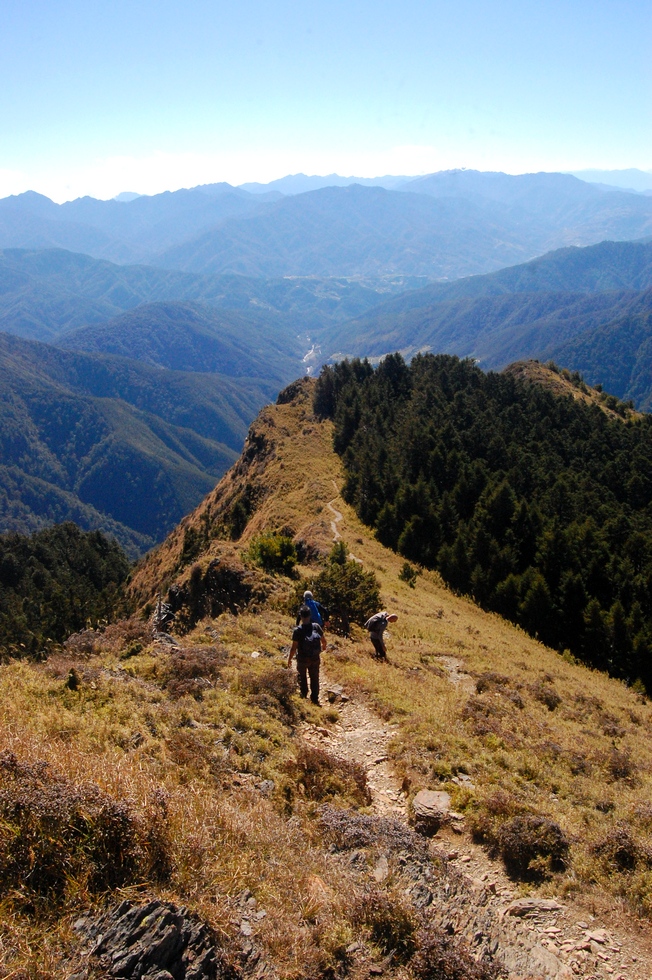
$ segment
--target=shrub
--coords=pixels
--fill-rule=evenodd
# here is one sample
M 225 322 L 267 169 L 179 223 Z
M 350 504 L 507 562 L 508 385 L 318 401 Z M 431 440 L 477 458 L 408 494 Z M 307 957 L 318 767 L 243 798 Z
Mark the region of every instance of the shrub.
M 469 980 L 497 980 L 499 972 L 493 965 L 477 962 L 468 950 L 433 924 L 429 924 L 418 932 L 416 936 L 417 949 L 409 964 L 411 972 L 418 980 Z
M 630 781 L 633 779 L 636 767 L 629 750 L 620 750 L 614 747 L 610 752 L 607 764 L 608 771 L 611 778 L 615 781 L 621 780 L 626 781 Z
M 294 718 L 294 705 L 291 697 L 296 693 L 297 687 L 296 676 L 294 672 L 280 667 L 272 667 L 260 673 L 247 673 L 241 676 L 240 681 L 241 686 L 250 693 L 258 706 L 277 714 L 279 706 L 285 715 Z
M 352 919 L 355 925 L 366 927 L 369 931 L 370 939 L 380 947 L 384 953 L 393 952 L 398 959 L 407 960 L 415 950 L 415 935 L 417 924 L 414 913 L 397 893 L 374 889 L 360 898 L 353 910 Z
M 504 687 L 509 684 L 509 678 L 496 672 L 485 672 L 478 677 L 476 681 L 476 690 L 478 694 L 491 690 Z
M 635 838 L 629 828 L 623 824 L 611 829 L 606 836 L 596 843 L 592 851 L 604 861 L 609 871 L 615 869 L 620 872 L 624 872 L 634 870 L 639 862 L 643 861 L 650 866 L 650 855 Z
M 330 561 L 326 568 L 312 581 L 305 580 L 298 585 L 294 597 L 295 606 L 300 604 L 304 590 L 309 587 L 319 601 L 329 608 L 331 629 L 348 635 L 352 623 L 363 625 L 370 616 L 377 612 L 381 605 L 379 583 L 374 573 L 365 571 L 358 562 L 346 559 L 343 564 L 338 561 Z
M 569 848 L 568 840 L 558 824 L 544 817 L 535 815 L 516 816 L 500 829 L 498 837 L 499 849 L 507 870 L 517 878 L 540 878 L 548 876 L 551 872 L 561 870 L 565 867 Z
M 550 686 L 541 681 L 537 681 L 531 688 L 532 693 L 536 700 L 545 705 L 549 711 L 553 711 L 561 704 L 562 699 L 556 691 Z
M 418 571 L 407 561 L 405 561 L 399 574 L 399 579 L 407 583 L 412 588 L 414 588 L 418 577 Z
M 289 536 L 281 534 L 266 534 L 258 537 L 252 541 L 248 551 L 249 558 L 265 570 L 269 572 L 279 572 L 287 575 L 291 574 L 298 560 L 296 547 L 293 541 Z
M 288 762 L 285 770 L 292 776 L 307 798 L 320 801 L 337 796 L 347 797 L 359 805 L 368 805 L 371 801 L 365 770 L 360 764 L 346 761 L 318 748 L 303 743 L 299 748 L 296 759 Z
M 227 662 L 228 656 L 223 648 L 215 646 L 200 649 L 192 648 L 175 650 L 169 654 L 163 675 L 163 683 L 173 699 L 177 699 L 189 694 L 200 701 L 205 689 L 212 686 L 219 678 L 222 666 Z
M 19 761 L 11 752 L 0 754 L 0 891 L 21 894 L 25 901 L 40 897 L 50 901 L 61 900 L 71 883 L 98 892 L 166 875 L 169 871 L 168 844 L 165 829 L 165 800 L 157 799 L 149 817 L 138 816 L 125 800 L 118 801 L 93 785 L 77 785 L 64 777 L 54 774 L 45 763 L 30 764 Z

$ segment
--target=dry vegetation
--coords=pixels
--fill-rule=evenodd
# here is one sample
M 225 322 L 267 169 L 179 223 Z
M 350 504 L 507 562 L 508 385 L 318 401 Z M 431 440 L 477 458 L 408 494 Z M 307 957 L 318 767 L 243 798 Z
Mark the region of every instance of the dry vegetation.
M 72 922 L 80 910 L 103 906 L 107 886 L 124 895 L 154 894 L 193 908 L 229 943 L 237 943 L 243 913 L 239 896 L 249 889 L 259 916 L 251 916 L 252 936 L 283 978 L 363 975 L 349 948 L 355 939 L 363 943 L 365 977 L 371 963 L 385 963 L 385 973 L 420 978 L 439 976 L 469 980 L 491 976 L 450 939 L 432 931 L 402 897 L 399 868 L 378 889 L 371 874 L 374 852 L 418 846 L 394 825 L 367 816 L 368 793 L 363 770 L 303 744 L 296 731 L 303 719 L 328 727 L 338 716 L 299 700 L 284 666 L 291 622 L 286 610 L 296 583 L 287 577 L 267 575 L 247 562 L 245 553 L 252 538 L 266 530 L 294 536 L 304 560 L 297 574 L 313 577 L 332 541 L 331 500 L 344 517 L 339 526 L 352 552 L 379 578 L 384 605 L 400 614 L 389 641 L 389 664 L 374 662 L 362 631 L 334 639 L 325 657 L 329 675 L 396 724 L 391 756 L 411 795 L 421 788 L 447 789 L 475 837 L 504 862 L 523 891 L 538 890 L 604 909 L 618 903 L 648 917 L 652 914 L 652 708 L 645 698 L 621 684 L 552 653 L 522 632 L 447 591 L 434 572 L 402 577 L 403 561 L 373 540 L 337 494 L 341 465 L 330 449 L 330 427 L 312 420 L 308 382 L 293 403 L 267 409 L 254 425 L 244 458 L 208 499 L 135 573 L 132 589 L 144 605 L 175 582 L 188 587 L 195 567 L 229 569 L 248 590 L 248 606 L 202 617 L 202 595 L 175 648 L 153 641 L 139 616 L 99 634 L 80 634 L 44 665 L 12 662 L 0 671 L 0 857 L 2 976 L 45 978 L 73 974 L 78 964 Z M 234 541 L 226 519 L 248 486 L 252 504 L 244 534 Z M 204 536 L 201 553 L 185 566 L 181 559 L 187 529 Z M 450 683 L 450 658 L 456 658 L 474 685 Z M 363 868 L 349 862 L 348 853 L 363 846 L 370 854 Z M 65 857 L 55 870 L 54 852 Z

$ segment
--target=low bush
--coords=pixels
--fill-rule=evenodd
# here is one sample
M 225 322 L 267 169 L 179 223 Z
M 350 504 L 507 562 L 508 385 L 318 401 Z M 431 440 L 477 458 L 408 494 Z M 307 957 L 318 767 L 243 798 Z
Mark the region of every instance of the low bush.
M 625 825 L 618 825 L 611 830 L 593 846 L 593 852 L 602 859 L 608 872 L 615 870 L 622 872 L 633 871 L 641 862 L 648 867 L 652 864 L 652 856 L 647 848 L 643 847 L 640 841 L 635 838 L 630 829 Z
M 46 763 L 31 764 L 19 761 L 12 753 L 5 752 L 0 755 L 0 892 L 28 903 L 40 899 L 56 902 L 64 898 L 68 889 L 87 889 L 95 893 L 166 876 L 170 869 L 165 822 L 165 802 L 163 797 L 154 801 L 150 814 L 137 814 L 126 801 L 115 799 L 93 785 L 78 785 L 50 770 Z
M 468 950 L 433 924 L 430 924 L 418 931 L 416 938 L 416 951 L 409 964 L 411 973 L 418 980 L 471 980 L 497 980 L 500 974 L 497 968 L 491 964 L 477 962 Z
M 281 573 L 287 575 L 291 574 L 298 560 L 297 549 L 291 537 L 281 534 L 266 534 L 258 537 L 253 540 L 248 550 L 249 559 L 266 571 Z
M 509 873 L 518 878 L 545 878 L 553 872 L 563 870 L 566 865 L 570 843 L 557 823 L 547 818 L 536 815 L 523 815 L 515 817 L 501 828 L 498 835 L 498 843 L 501 856 Z
M 259 673 L 246 673 L 240 676 L 240 685 L 250 694 L 257 705 L 277 715 L 280 707 L 286 717 L 293 718 L 295 712 L 292 698 L 297 692 L 296 672 L 279 667 L 271 667 Z
M 405 561 L 399 574 L 399 579 L 407 583 L 411 588 L 415 588 L 416 583 L 418 576 L 418 570 L 407 561 Z
M 424 837 L 397 820 L 363 814 L 324 805 L 319 810 L 319 823 L 322 834 L 326 843 L 336 850 L 347 850 L 375 846 L 380 846 L 388 850 L 396 852 L 402 851 L 422 860 L 428 859 L 428 843 Z
M 553 711 L 561 704 L 562 699 L 558 693 L 549 685 L 539 680 L 536 684 L 532 685 L 531 691 L 536 700 L 545 705 L 549 711 Z
M 353 908 L 352 919 L 355 925 L 364 927 L 368 930 L 370 940 L 377 945 L 386 954 L 393 952 L 396 959 L 404 961 L 410 958 L 416 949 L 415 937 L 417 922 L 414 912 L 398 893 L 374 889 L 361 897 Z
M 288 761 L 285 768 L 288 774 L 295 780 L 296 784 L 307 798 L 316 801 L 322 801 L 338 796 L 346 798 L 357 805 L 366 806 L 372 801 L 367 784 L 366 772 L 361 765 L 338 758 L 323 750 L 304 743 L 299 748 L 296 759 Z
M 198 700 L 202 698 L 204 690 L 213 686 L 220 676 L 221 669 L 229 658 L 225 649 L 217 646 L 199 648 L 194 647 L 176 650 L 169 654 L 163 674 L 163 684 L 173 699 L 177 699 L 189 694 Z

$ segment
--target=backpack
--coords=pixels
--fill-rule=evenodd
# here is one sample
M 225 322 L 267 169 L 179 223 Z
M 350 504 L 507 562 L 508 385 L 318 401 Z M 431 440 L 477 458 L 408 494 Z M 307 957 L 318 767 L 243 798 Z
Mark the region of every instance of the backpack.
M 310 609 L 312 617 L 312 621 L 318 623 L 319 626 L 323 626 L 323 620 L 320 611 L 318 603 L 316 603 L 314 599 L 304 599 L 304 604 Z
M 298 646 L 297 651 L 300 656 L 315 656 L 319 654 L 321 650 L 321 641 L 322 635 L 320 630 L 315 629 L 312 623 L 309 632 L 307 627 L 296 627 L 299 634 L 297 638 Z

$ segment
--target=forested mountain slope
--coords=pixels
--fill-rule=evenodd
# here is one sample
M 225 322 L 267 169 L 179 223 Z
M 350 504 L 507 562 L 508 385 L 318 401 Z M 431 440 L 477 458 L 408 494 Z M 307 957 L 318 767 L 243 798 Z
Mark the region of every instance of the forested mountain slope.
M 232 272 L 260 277 L 421 275 L 453 278 L 505 267 L 563 245 L 594 243 L 606 239 L 629 240 L 652 234 L 652 199 L 642 195 L 602 190 L 566 174 L 511 175 L 470 172 L 449 172 L 411 181 L 394 190 L 370 186 L 324 187 L 288 197 L 254 194 L 224 185 L 210 185 L 123 202 L 82 199 L 60 205 L 32 192 L 0 201 L 0 246 L 7 248 L 66 248 L 123 263 L 143 262 L 196 272 Z
M 233 311 L 217 311 L 206 306 L 190 303 L 161 302 L 141 305 L 109 322 L 80 328 L 69 332 L 58 340 L 58 346 L 66 349 L 118 355 L 173 370 L 210 373 L 214 372 L 233 377 L 258 377 L 265 380 L 270 390 L 275 383 L 279 389 L 301 369 L 303 349 L 293 330 L 282 317 L 271 314 L 265 319 Z
M 539 385 L 520 381 L 514 373 L 485 374 L 470 363 L 446 356 L 419 355 L 408 367 L 399 355 L 389 355 L 375 371 L 367 362 L 343 362 L 321 372 L 314 401 L 318 412 L 335 420 L 334 447 L 343 459 L 347 476 L 343 494 L 383 543 L 427 567 L 436 568 L 453 588 L 468 594 L 561 651 L 567 649 L 590 664 L 651 686 L 652 614 L 649 597 L 652 578 L 652 416 L 610 418 L 596 405 L 557 395 Z
M 85 528 L 100 528 L 115 534 L 132 555 L 160 538 L 205 494 L 236 457 L 252 417 L 276 389 L 274 383 L 232 379 L 216 374 L 175 372 L 119 357 L 71 352 L 0 334 L 0 486 L 2 494 L 0 529 L 30 531 L 49 523 L 72 519 Z
M 601 383 L 620 398 L 633 398 L 639 407 L 647 406 L 652 393 L 645 371 L 645 327 L 652 309 L 652 245 L 633 242 L 604 242 L 596 246 L 558 250 L 533 261 L 486 276 L 473 277 L 448 284 L 434 284 L 393 299 L 331 333 L 331 350 L 340 355 L 350 353 L 377 356 L 397 348 L 409 356 L 421 349 L 475 358 L 485 368 L 501 368 L 511 361 L 524 358 L 555 359 L 564 366 L 584 372 L 591 383 Z M 597 331 L 601 339 L 594 344 L 591 336 Z
M 109 320 L 141 304 L 166 301 L 196 302 L 222 309 L 240 310 L 247 313 L 262 331 L 276 329 L 278 322 L 273 313 L 282 315 L 295 334 L 323 330 L 332 324 L 360 314 L 388 296 L 423 284 L 424 278 L 395 276 L 369 280 L 323 279 L 254 279 L 238 275 L 206 276 L 140 266 L 123 266 L 61 249 L 0 249 L 0 329 L 29 338 L 48 341 L 68 330 Z

